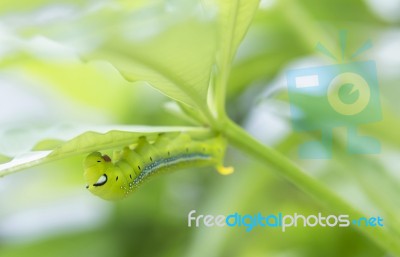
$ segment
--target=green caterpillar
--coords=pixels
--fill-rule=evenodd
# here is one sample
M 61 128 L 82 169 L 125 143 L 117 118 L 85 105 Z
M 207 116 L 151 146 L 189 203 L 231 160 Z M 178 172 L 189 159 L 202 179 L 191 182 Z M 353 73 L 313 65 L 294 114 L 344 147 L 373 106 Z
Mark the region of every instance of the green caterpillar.
M 106 200 L 116 200 L 124 198 L 134 191 L 144 182 L 155 174 L 168 171 L 190 167 L 196 167 L 209 165 L 213 165 L 222 175 L 230 174 L 234 169 L 230 167 L 224 167 L 222 163 L 226 147 L 226 142 L 224 138 L 220 136 L 204 140 L 195 140 L 185 133 L 181 133 L 177 135 L 160 134 L 155 141 L 151 143 L 144 137 L 140 137 L 135 148 L 125 147 L 122 151 L 114 153 L 114 162 L 108 155 L 103 155 L 99 152 L 94 152 L 88 155 L 84 162 L 84 177 L 87 183 L 86 188 L 94 194 Z

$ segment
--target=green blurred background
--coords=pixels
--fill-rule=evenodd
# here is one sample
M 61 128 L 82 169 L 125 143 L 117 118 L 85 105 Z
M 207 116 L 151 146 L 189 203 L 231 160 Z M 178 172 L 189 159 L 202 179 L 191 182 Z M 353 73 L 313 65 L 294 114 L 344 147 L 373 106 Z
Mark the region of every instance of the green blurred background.
M 399 106 L 400 56 L 400 0 L 322 0 L 263 0 L 247 35 L 238 52 L 230 78 L 227 101 L 229 115 L 263 143 L 272 145 L 359 209 L 370 215 L 381 215 L 395 236 L 399 236 L 400 190 L 400 132 Z M 299 213 L 303 214 L 330 213 L 310 197 L 266 167 L 234 149 L 229 149 L 225 162 L 235 167 L 236 173 L 224 178 L 209 168 L 185 170 L 158 177 L 126 200 L 118 202 L 106 202 L 91 195 L 84 187 L 81 165 L 84 155 L 39 166 L 0 179 L 0 257 L 23 256 L 111 256 L 115 257 L 142 256 L 208 256 L 285 257 L 390 256 L 352 228 L 296 228 L 283 233 L 278 229 L 256 228 L 248 234 L 243 228 L 187 228 L 187 214 L 193 209 L 202 214 L 258 213 Z M 24 2 L 2 1 L 0 7 L 0 153 L 5 163 L 7 156 L 14 156 L 31 149 L 36 139 L 81 125 L 135 124 L 158 125 L 188 125 L 163 107 L 171 100 L 144 83 L 127 83 L 112 65 L 103 61 L 82 62 L 79 53 L 94 48 L 104 38 L 113 39 L 109 28 L 124 30 L 122 15 L 132 10 L 132 18 L 149 22 L 167 10 L 172 11 L 194 3 L 182 0 L 156 1 L 67 1 L 28 0 Z M 373 60 L 377 63 L 383 113 L 383 121 L 363 126 L 363 132 L 378 138 L 382 144 L 382 154 L 373 156 L 349 156 L 344 152 L 345 132 L 340 128 L 335 132 L 334 157 L 329 160 L 299 160 L 297 153 L 298 145 L 316 135 L 293 132 L 291 125 L 285 77 L 286 69 L 330 64 L 330 60 L 315 51 L 314 47 L 319 41 L 332 50 L 338 46 L 338 32 L 343 29 L 348 31 L 348 48 L 355 50 L 367 40 L 371 40 L 375 46 L 362 56 L 362 60 Z M 144 35 L 158 31 L 141 31 L 139 26 L 134 32 Z

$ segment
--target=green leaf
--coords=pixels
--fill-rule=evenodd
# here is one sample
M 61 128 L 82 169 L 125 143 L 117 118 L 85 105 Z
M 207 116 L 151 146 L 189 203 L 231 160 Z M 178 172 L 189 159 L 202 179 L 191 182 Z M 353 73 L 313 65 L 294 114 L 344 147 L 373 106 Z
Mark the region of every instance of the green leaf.
M 219 50 L 218 63 L 221 69 L 225 70 L 230 68 L 230 65 L 235 55 L 237 50 L 245 35 L 249 27 L 255 13 L 259 5 L 259 0 L 218 0 L 219 12 Z
M 156 1 L 135 1 L 135 4 L 124 1 L 112 3 L 96 3 L 95 7 L 89 5 L 68 19 L 58 19 L 54 17 L 47 23 L 33 21 L 29 23 L 25 22 L 26 19 L 17 15 L 23 21 L 23 25 L 14 29 L 13 34 L 17 34 L 22 37 L 35 37 L 39 35 L 79 53 L 84 60 L 103 60 L 110 63 L 129 81 L 144 81 L 164 94 L 175 100 L 201 110 L 206 116 L 211 117 L 207 102 L 211 72 L 214 64 L 217 38 L 216 31 L 216 20 L 200 6 L 200 0 L 180 1 Z
M 39 142 L 34 146 L 32 150 L 35 151 L 43 151 L 55 149 L 57 147 L 63 144 L 64 143 L 62 140 L 56 139 L 46 139 Z
M 190 133 L 194 136 L 201 137 L 209 135 L 209 130 L 200 128 L 190 127 L 160 127 L 138 126 L 126 126 L 124 130 L 112 130 L 100 127 L 97 129 L 85 132 L 77 136 L 72 139 L 60 144 L 52 150 L 42 151 L 33 151 L 24 153 L 16 157 L 9 162 L 0 165 L 0 177 L 13 173 L 17 171 L 38 165 L 44 163 L 99 150 L 121 147 L 135 143 L 140 136 L 145 136 L 150 140 L 154 140 L 159 133 L 176 133 L 184 131 Z M 50 145 L 48 142 L 56 142 L 56 139 L 45 139 L 37 145 L 44 144 L 48 149 Z M 115 128 L 122 128 L 120 126 Z
M 218 27 L 219 43 L 218 47 L 217 64 L 218 68 L 215 89 L 215 101 L 217 108 L 217 110 L 220 115 L 224 115 L 225 111 L 225 93 L 232 62 L 237 50 L 247 31 L 255 13 L 259 5 L 259 0 L 218 0 L 217 2 L 219 23 Z
M 101 13 L 106 19 L 112 21 L 113 26 L 103 30 L 103 40 L 95 50 L 83 57 L 87 59 L 103 59 L 114 65 L 128 81 L 145 81 L 172 99 L 202 110 L 208 113 L 207 98 L 211 71 L 214 60 L 216 39 L 214 22 L 195 14 L 188 17 L 178 12 L 167 13 L 162 11 L 155 15 L 153 14 L 157 11 L 145 9 L 132 13 L 122 11 L 108 14 Z

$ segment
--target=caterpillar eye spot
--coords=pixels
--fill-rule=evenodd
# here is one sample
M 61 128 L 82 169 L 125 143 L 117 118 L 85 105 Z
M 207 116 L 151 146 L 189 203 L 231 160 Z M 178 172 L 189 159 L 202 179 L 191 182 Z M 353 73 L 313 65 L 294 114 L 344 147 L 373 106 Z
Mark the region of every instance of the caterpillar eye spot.
M 153 161 L 152 157 L 150 155 L 150 161 Z
M 107 181 L 107 179 L 108 179 L 106 174 L 103 174 L 94 185 L 93 183 L 93 186 L 100 186 L 104 185 Z
M 141 168 L 142 167 L 138 166 L 138 169 L 141 170 Z
M 99 163 L 102 161 L 100 160 L 96 161 Z
M 118 175 L 116 178 L 116 181 L 118 181 Z
M 130 175 L 130 179 L 132 179 L 132 175 L 130 173 L 129 177 Z
M 88 189 L 89 187 L 89 185 L 86 185 L 85 188 Z

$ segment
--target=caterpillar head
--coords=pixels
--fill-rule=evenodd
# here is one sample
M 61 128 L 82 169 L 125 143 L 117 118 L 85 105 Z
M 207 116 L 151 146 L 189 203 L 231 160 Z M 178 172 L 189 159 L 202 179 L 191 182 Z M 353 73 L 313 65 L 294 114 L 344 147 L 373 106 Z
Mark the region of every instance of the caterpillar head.
M 110 157 L 106 155 L 103 155 L 99 152 L 94 152 L 89 154 L 84 161 L 84 177 L 87 183 L 86 188 L 92 193 L 104 199 L 108 200 L 112 200 L 121 199 L 125 196 L 125 192 L 120 188 L 120 183 L 114 180 L 116 176 L 117 178 L 120 172 L 119 168 L 115 167 L 111 161 Z

